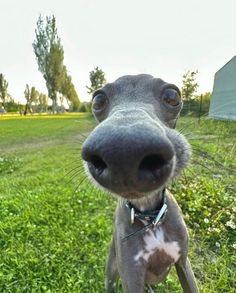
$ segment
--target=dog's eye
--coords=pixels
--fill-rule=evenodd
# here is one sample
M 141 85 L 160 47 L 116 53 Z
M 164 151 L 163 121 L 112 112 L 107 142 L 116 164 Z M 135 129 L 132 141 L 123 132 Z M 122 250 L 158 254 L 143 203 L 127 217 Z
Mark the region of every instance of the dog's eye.
M 181 101 L 181 98 L 179 94 L 176 90 L 172 89 L 165 89 L 162 95 L 162 100 L 163 98 L 164 102 L 171 106 L 175 107 L 179 105 L 180 105 Z
M 92 102 L 92 107 L 94 111 L 100 111 L 104 109 L 108 102 L 108 99 L 104 92 L 103 94 L 102 92 L 95 94 Z

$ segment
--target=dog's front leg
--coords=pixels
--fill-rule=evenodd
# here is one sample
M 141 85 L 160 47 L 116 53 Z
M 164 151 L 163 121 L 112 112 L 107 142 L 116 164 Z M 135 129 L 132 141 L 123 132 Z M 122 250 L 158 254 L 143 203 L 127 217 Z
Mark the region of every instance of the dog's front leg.
M 134 254 L 136 243 L 132 243 L 131 239 L 130 242 L 123 243 L 119 243 L 118 245 L 117 256 L 118 268 L 121 279 L 123 289 L 124 293 L 144 293 L 145 283 L 145 279 L 146 271 L 145 264 L 142 262 L 137 262 L 135 258 L 135 252 Z
M 143 267 L 133 267 L 126 264 L 126 266 L 122 266 L 120 272 L 122 285 L 124 293 L 144 293 L 145 283 L 145 276 L 144 272 Z
M 184 292 L 185 293 L 199 293 L 199 292 L 194 275 L 192 270 L 191 265 L 187 257 L 186 259 L 180 258 L 178 262 L 175 264 L 177 273 L 182 287 Z
M 115 292 L 114 289 L 115 283 L 119 275 L 118 273 L 115 248 L 114 237 L 111 242 L 110 247 L 109 253 L 106 266 L 106 278 L 105 283 L 106 291 L 107 293 L 111 293 Z

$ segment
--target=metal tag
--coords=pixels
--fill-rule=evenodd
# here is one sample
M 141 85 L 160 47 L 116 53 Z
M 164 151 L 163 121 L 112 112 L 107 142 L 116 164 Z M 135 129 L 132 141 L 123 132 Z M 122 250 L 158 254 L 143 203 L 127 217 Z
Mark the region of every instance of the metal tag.
M 154 227 L 156 224 L 157 226 L 157 224 L 161 219 L 166 212 L 167 210 L 167 204 L 164 204 L 158 214 L 153 222 Z
M 134 222 L 135 212 L 133 207 L 131 210 L 131 224 L 135 223 Z

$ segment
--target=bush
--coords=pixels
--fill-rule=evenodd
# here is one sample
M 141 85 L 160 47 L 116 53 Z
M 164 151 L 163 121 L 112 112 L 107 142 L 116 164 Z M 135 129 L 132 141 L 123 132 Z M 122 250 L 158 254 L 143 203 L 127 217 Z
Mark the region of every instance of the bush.
M 82 102 L 79 109 L 79 112 L 91 112 L 91 102 Z

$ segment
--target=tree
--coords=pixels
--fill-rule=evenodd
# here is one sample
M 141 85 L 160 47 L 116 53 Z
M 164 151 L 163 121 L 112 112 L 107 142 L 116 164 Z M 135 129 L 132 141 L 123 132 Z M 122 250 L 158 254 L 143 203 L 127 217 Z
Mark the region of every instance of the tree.
M 25 106 L 18 102 L 15 102 L 12 98 L 10 101 L 6 103 L 6 107 L 8 112 L 15 112 L 22 113 L 24 111 L 25 107 Z
M 39 92 L 35 89 L 37 88 L 33 87 L 30 89 L 28 84 L 26 84 L 26 87 L 24 93 L 26 100 L 26 102 L 24 114 L 25 115 L 29 112 L 33 112 L 32 108 L 33 104 L 35 109 L 36 107 L 39 102 Z
M 32 86 L 30 93 L 30 101 L 32 106 L 32 104 L 36 105 L 38 104 L 39 94 L 39 93 L 34 86 L 33 88 Z
M 91 102 L 83 102 L 80 104 L 79 111 L 80 112 L 91 112 Z
M 6 111 L 6 104 L 8 101 L 9 96 L 8 93 L 8 83 L 5 78 L 3 74 L 1 72 L 0 77 L 0 98 L 2 102 L 3 107 Z
M 53 106 L 53 112 L 56 112 L 57 108 L 57 94 L 60 90 L 62 86 L 64 80 L 65 72 L 64 73 L 65 67 L 63 63 L 64 61 L 64 51 L 61 42 L 60 38 L 58 37 L 56 25 L 56 20 L 55 16 L 50 17 L 46 17 L 46 24 L 44 24 L 44 20 L 40 14 L 37 24 L 37 27 L 35 31 L 36 37 L 35 41 L 33 43 L 33 47 L 36 57 L 38 65 L 39 71 L 42 73 L 45 80 L 48 91 L 48 97 L 52 100 Z
M 202 102 L 206 104 L 210 104 L 210 101 L 212 93 L 210 92 L 206 92 L 201 95 L 196 96 L 196 100 L 199 101 L 202 99 Z
M 182 83 L 183 83 L 181 91 L 182 91 L 182 96 L 183 100 L 185 100 L 189 102 L 192 99 L 194 99 L 194 94 L 196 93 L 197 89 L 199 86 L 197 82 L 196 83 L 196 78 L 198 71 L 192 71 L 188 70 L 183 76 L 183 80 Z
M 37 110 L 39 102 L 39 96 L 40 94 L 35 87 L 32 87 L 30 93 L 30 101 L 31 111 L 33 112 L 37 112 Z
M 78 97 L 77 93 L 74 86 L 72 82 L 72 79 L 70 75 L 69 76 L 65 67 L 64 72 L 64 77 L 62 86 L 60 90 L 60 91 L 62 94 L 67 100 L 69 107 L 72 111 L 77 111 L 80 105 L 80 101 Z
M 195 101 L 198 103 L 199 107 L 199 115 L 198 115 L 199 117 L 203 115 L 203 114 L 206 115 L 209 111 L 211 96 L 212 95 L 211 92 L 206 92 L 202 94 L 197 96 L 196 97 Z
M 47 95 L 46 95 L 42 93 L 40 93 L 39 96 L 38 100 L 39 102 L 38 107 L 38 111 L 41 112 L 47 112 L 48 104 L 48 99 Z
M 26 101 L 25 109 L 24 114 L 25 115 L 26 115 L 30 107 L 30 89 L 28 84 L 26 84 L 26 87 L 24 93 Z
M 89 75 L 90 76 L 90 80 L 91 84 L 90 86 L 86 86 L 88 90 L 87 92 L 90 94 L 91 94 L 95 91 L 102 87 L 103 87 L 106 82 L 105 74 L 102 69 L 100 69 L 97 67 L 95 67 L 94 70 L 91 71 Z

